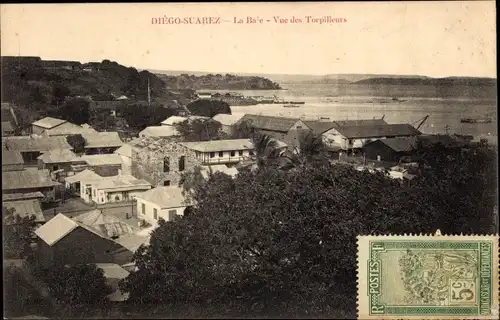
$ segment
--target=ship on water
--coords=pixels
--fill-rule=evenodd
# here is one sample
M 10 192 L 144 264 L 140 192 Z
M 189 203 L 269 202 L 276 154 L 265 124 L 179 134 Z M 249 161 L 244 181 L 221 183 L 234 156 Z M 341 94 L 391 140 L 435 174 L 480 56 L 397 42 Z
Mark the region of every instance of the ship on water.
M 293 104 L 284 104 L 283 107 L 288 108 L 299 108 L 299 105 Z
M 461 123 L 490 123 L 493 121 L 492 117 L 480 117 L 476 118 L 461 118 Z

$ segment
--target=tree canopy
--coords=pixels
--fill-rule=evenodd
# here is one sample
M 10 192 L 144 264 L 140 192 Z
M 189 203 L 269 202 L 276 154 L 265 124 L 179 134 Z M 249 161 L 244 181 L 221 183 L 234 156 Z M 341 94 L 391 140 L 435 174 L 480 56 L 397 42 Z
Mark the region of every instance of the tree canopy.
M 22 217 L 16 213 L 14 209 L 3 207 L 2 206 L 3 216 L 4 250 L 4 257 L 7 259 L 23 259 L 32 257 L 31 243 L 33 242 L 33 233 L 36 225 L 35 221 L 35 217 Z
M 55 110 L 51 111 L 54 116 L 68 121 L 80 125 L 89 122 L 90 114 L 90 103 L 86 99 L 80 98 L 74 98 L 66 101 Z
M 158 126 L 162 121 L 171 116 L 176 112 L 172 109 L 163 107 L 163 105 L 155 104 L 149 105 L 142 103 L 133 103 L 120 107 L 117 111 L 126 121 L 130 127 L 141 130 L 149 126 Z
M 86 144 L 86 141 L 84 137 L 80 134 L 77 134 L 73 135 L 68 135 L 66 138 L 67 143 L 72 146 L 75 153 L 80 153 L 84 152 L 85 149 L 84 148 Z
M 188 104 L 187 109 L 192 113 L 190 114 L 200 116 L 210 117 L 210 118 L 218 114 L 231 114 L 231 110 L 230 106 L 226 102 L 217 100 L 204 99 L 200 99 Z
M 255 315 L 354 317 L 356 308 L 356 236 L 360 234 L 409 233 L 432 233 L 439 229 L 444 233 L 490 233 L 495 231 L 493 209 L 496 204 L 495 169 L 496 154 L 486 146 L 477 146 L 464 150 L 433 146 L 421 152 L 422 173 L 415 185 L 410 186 L 391 179 L 382 173 L 360 172 L 349 166 L 324 162 L 320 165 L 309 162 L 290 171 L 284 171 L 270 165 L 260 167 L 256 170 L 242 170 L 234 180 L 224 174 L 214 174 L 207 183 L 201 184 L 193 191 L 197 204 L 189 215 L 174 223 L 164 222 L 152 233 L 150 245 L 140 249 L 135 256 L 137 269 L 122 283 L 123 289 L 130 292 L 130 303 L 138 305 L 207 305 L 239 310 L 243 313 Z
M 202 119 L 196 119 L 192 120 L 187 120 L 180 123 L 176 124 L 176 128 L 179 132 L 185 141 L 203 141 L 218 140 L 223 137 L 220 130 L 221 128 L 221 124 L 215 121 L 208 120 Z

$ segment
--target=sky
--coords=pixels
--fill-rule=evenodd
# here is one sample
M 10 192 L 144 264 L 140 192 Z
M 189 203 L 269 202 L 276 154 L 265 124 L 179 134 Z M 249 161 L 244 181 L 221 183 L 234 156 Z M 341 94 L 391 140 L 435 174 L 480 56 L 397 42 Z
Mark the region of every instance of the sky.
M 1 4 L 1 55 L 39 56 L 43 59 L 60 60 L 75 60 L 83 62 L 109 60 L 140 69 L 202 71 L 213 72 L 322 75 L 347 73 L 421 75 L 434 77 L 459 76 L 496 77 L 496 13 L 494 1 L 451 1 L 445 2 L 299 3 L 267 3 L 111 4 Z M 166 22 L 191 17 L 194 23 L 199 18 L 212 17 L 212 24 L 189 24 L 161 23 L 160 18 L 168 18 Z M 331 23 L 313 23 L 323 17 Z M 276 24 L 275 16 L 289 21 Z M 257 23 L 248 23 L 248 17 L 256 19 Z M 233 23 L 241 19 L 245 23 Z

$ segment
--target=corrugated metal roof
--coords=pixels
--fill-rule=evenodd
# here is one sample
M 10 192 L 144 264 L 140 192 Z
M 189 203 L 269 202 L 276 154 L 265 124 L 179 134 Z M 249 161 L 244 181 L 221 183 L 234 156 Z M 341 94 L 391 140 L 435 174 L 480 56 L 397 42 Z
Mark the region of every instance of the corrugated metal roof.
M 420 134 L 420 131 L 408 124 L 388 124 L 386 125 L 377 125 L 355 126 L 346 126 L 344 127 L 340 126 L 335 128 L 341 135 L 347 138 L 371 138 L 391 136 L 415 136 Z
M 50 187 L 60 185 L 60 183 L 51 180 L 50 173 L 48 170 L 44 169 L 45 170 L 28 170 L 20 171 L 2 172 L 2 190 L 7 190 L 22 189 L 33 188 Z
M 96 230 L 92 228 L 79 223 L 60 213 L 40 227 L 36 231 L 35 229 L 35 234 L 47 244 L 51 246 L 55 244 L 78 227 L 81 227 L 103 238 L 107 238 Z
M 47 129 L 51 129 L 68 121 L 60 119 L 50 117 L 46 117 L 32 123 L 32 125 L 41 127 Z
M 37 159 L 41 160 L 45 163 L 61 163 L 70 162 L 77 156 L 71 150 L 67 149 L 54 149 L 40 155 Z
M 376 125 L 386 125 L 388 124 L 385 120 L 381 119 L 358 119 L 356 120 L 336 120 L 332 122 L 334 122 L 339 126 L 364 126 L 369 125 L 367 126 Z
M 19 216 L 22 218 L 34 216 L 37 222 L 45 222 L 45 218 L 43 212 L 41 208 L 39 199 L 26 199 L 28 200 L 5 201 L 1 204 L 8 209 L 14 209 L 14 215 Z
M 81 157 L 77 157 L 73 159 L 73 162 L 85 162 L 89 165 L 91 166 L 114 165 L 122 165 L 122 160 L 120 156 L 116 154 L 99 154 L 95 155 L 82 155 Z
M 128 224 L 125 223 L 116 217 L 109 215 L 103 214 L 101 210 L 97 209 L 82 214 L 72 218 L 76 221 L 96 229 L 109 237 L 118 236 L 125 234 L 135 233 L 135 232 L 139 231 L 139 228 L 134 228 Z
M 237 123 L 241 118 L 245 116 L 245 113 L 234 113 L 232 114 L 219 114 L 215 115 L 212 119 L 222 124 L 222 125 L 231 126 Z
M 2 150 L 2 165 L 7 165 L 24 164 L 24 161 L 20 152 L 15 150 Z
M 66 137 L 62 136 L 46 137 L 48 136 L 40 137 L 23 136 L 21 137 L 7 137 L 2 139 L 5 146 L 8 150 L 17 150 L 23 152 L 44 152 L 55 149 L 68 149 L 72 150 L 74 148 L 67 142 Z
M 162 137 L 179 136 L 180 134 L 178 130 L 175 127 L 167 125 L 162 125 L 164 126 L 151 126 L 146 128 L 139 133 L 139 136 Z
M 182 193 L 182 188 L 175 186 L 160 186 L 147 191 L 137 196 L 137 198 L 143 199 L 151 202 L 157 205 L 163 209 L 169 208 L 182 207 L 186 206 L 185 202 L 185 198 Z
M 104 277 L 107 278 L 122 279 L 126 278 L 129 274 L 129 272 L 117 264 L 109 263 L 95 263 L 96 266 L 104 271 Z
M 161 122 L 162 125 L 169 125 L 171 126 L 176 124 L 181 123 L 189 119 L 185 117 L 176 116 L 172 116 L 168 118 Z
M 101 179 L 102 177 L 91 170 L 86 169 L 72 176 L 69 176 L 65 178 L 65 182 L 70 183 L 74 183 L 82 181 L 82 180 L 89 181 Z
M 55 128 L 50 130 L 44 131 L 45 134 L 49 136 L 70 135 L 82 134 L 89 133 L 93 133 L 98 132 L 91 128 L 89 127 L 85 128 L 69 122 L 67 122 Z
M 231 140 L 218 140 L 195 142 L 186 142 L 181 144 L 192 150 L 203 152 L 217 152 L 222 151 L 251 150 L 255 148 L 251 140 L 247 139 L 233 139 Z
M 112 189 L 131 189 L 133 190 L 148 189 L 152 186 L 150 183 L 142 179 L 138 179 L 131 175 L 116 175 L 118 176 L 103 177 L 100 179 L 95 181 L 94 187 L 99 190 Z
M 291 127 L 301 120 L 298 118 L 289 118 L 272 116 L 256 115 L 247 114 L 241 118 L 238 123 L 245 121 L 249 121 L 251 126 L 257 129 L 280 132 L 285 132 L 289 131 Z
M 398 137 L 400 138 L 395 138 L 383 139 L 375 140 L 378 141 L 384 144 L 396 152 L 408 152 L 414 150 L 416 147 L 416 139 L 413 137 Z
M 146 245 L 149 243 L 150 237 L 151 236 L 147 236 L 135 234 L 124 234 L 119 237 L 114 241 L 116 242 L 125 248 L 131 251 L 132 252 L 136 252 L 139 247 L 144 244 Z
M 306 125 L 312 129 L 313 134 L 318 135 L 320 135 L 325 132 L 335 127 L 336 125 L 334 122 L 330 121 L 308 120 L 304 120 L 306 121 L 303 121 Z
M 37 199 L 44 198 L 44 197 L 43 193 L 39 192 L 28 192 L 30 193 L 25 193 L 7 194 L 3 194 L 2 197 L 3 201 L 14 201 L 18 200 Z
M 123 145 L 123 141 L 120 138 L 118 132 L 96 132 L 92 133 L 86 133 L 82 134 L 86 142 L 85 148 L 96 148 L 115 147 L 119 147 Z

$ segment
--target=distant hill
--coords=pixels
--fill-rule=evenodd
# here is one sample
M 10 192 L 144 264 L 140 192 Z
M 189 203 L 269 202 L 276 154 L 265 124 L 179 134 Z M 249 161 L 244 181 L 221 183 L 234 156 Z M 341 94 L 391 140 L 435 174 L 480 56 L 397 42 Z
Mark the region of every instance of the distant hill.
M 497 80 L 493 78 L 485 78 L 463 77 L 430 78 L 427 77 L 423 78 L 395 77 L 391 78 L 387 77 L 378 77 L 376 78 L 371 78 L 358 81 L 354 82 L 354 84 L 365 85 L 420 85 L 443 86 L 496 86 Z
M 24 105 L 34 103 L 51 103 L 57 95 L 74 96 L 91 96 L 102 99 L 112 99 L 112 96 L 118 97 L 124 95 L 139 100 L 146 100 L 149 82 L 152 97 L 162 97 L 167 93 L 164 82 L 149 71 L 138 71 L 134 68 L 124 66 L 108 60 L 100 62 L 82 63 L 74 61 L 46 61 L 36 57 L 2 57 L 2 100 L 10 102 L 15 102 Z
M 243 76 L 228 74 L 212 74 L 198 75 L 184 73 L 177 75 L 157 74 L 158 77 L 164 81 L 167 89 L 172 89 L 176 90 L 180 89 L 209 90 L 277 90 L 281 89 L 280 85 L 266 78 L 257 76 Z

